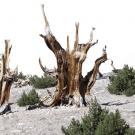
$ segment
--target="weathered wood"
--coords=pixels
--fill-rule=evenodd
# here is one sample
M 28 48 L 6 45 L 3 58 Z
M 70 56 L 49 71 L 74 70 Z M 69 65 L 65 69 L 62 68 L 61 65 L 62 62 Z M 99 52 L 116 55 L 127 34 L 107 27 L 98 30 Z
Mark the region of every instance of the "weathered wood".
M 77 96 L 78 100 L 81 96 L 83 104 L 86 105 L 85 96 L 86 93 L 91 89 L 94 84 L 96 80 L 97 73 L 99 73 L 99 66 L 104 62 L 107 60 L 106 48 L 105 48 L 102 56 L 95 61 L 95 64 L 92 70 L 84 77 L 82 75 L 82 65 L 86 58 L 89 49 L 93 46 L 98 43 L 98 39 L 96 42 L 93 42 L 93 33 L 95 29 L 96 28 L 92 28 L 92 30 L 90 34 L 90 38 L 88 42 L 87 43 L 79 44 L 79 23 L 76 23 L 75 28 L 76 26 L 75 39 L 73 50 L 70 50 L 69 37 L 68 35 L 67 38 L 67 46 L 66 50 L 62 48 L 62 47 L 55 37 L 52 33 L 50 29 L 49 23 L 46 17 L 44 10 L 44 6 L 42 4 L 42 10 L 45 23 L 45 35 L 40 35 L 44 40 L 47 46 L 54 54 L 56 58 L 57 64 L 57 81 L 56 92 L 51 103 L 49 104 L 52 106 L 63 104 L 67 101 L 67 97 L 69 100 L 70 98 L 74 100 Z M 40 60 L 40 66 L 43 71 L 43 68 Z
M 111 65 L 113 69 L 112 71 L 115 73 L 117 73 L 122 69 L 116 69 L 114 66 L 113 60 L 111 60 Z
M 50 76 L 53 78 L 56 78 L 57 74 L 56 72 L 56 68 L 54 66 L 54 69 L 48 69 L 47 67 L 42 65 L 41 59 L 39 57 L 39 62 L 40 68 L 41 68 L 45 75 Z
M 11 47 L 10 42 L 9 40 L 5 40 L 5 51 L 3 55 L 2 53 L 1 64 L 1 68 L 0 72 L 1 70 L 0 76 L 1 74 L 0 79 L 0 106 L 1 106 L 6 102 L 7 104 L 10 96 L 10 92 L 11 86 L 13 82 L 16 72 L 17 71 L 11 71 L 9 67 L 9 56 L 11 51 L 12 45 Z

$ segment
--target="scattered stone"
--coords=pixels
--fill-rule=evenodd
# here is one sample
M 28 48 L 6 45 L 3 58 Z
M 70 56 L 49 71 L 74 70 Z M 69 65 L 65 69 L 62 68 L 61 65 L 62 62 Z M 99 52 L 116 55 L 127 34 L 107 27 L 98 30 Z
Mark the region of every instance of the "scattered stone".
M 135 128 L 135 96 L 129 97 L 127 97 L 123 95 L 113 95 L 108 92 L 106 88 L 110 80 L 106 79 L 99 79 L 101 80 L 97 80 L 94 86 L 91 91 L 91 95 L 86 95 L 87 107 L 79 107 L 81 108 L 74 106 L 59 106 L 51 108 L 49 108 L 45 107 L 40 104 L 41 107 L 37 106 L 39 105 L 24 107 L 19 107 L 16 103 L 16 102 L 24 91 L 27 93 L 28 92 L 32 89 L 31 86 L 27 86 L 20 88 L 16 88 L 12 87 L 11 92 L 11 98 L 10 102 L 12 102 L 15 104 L 10 105 L 11 109 L 7 107 L 7 111 L 8 110 L 12 109 L 12 112 L 15 112 L 7 115 L 1 115 L 0 118 L 0 135 L 24 135 L 26 134 L 31 135 L 35 134 L 56 135 L 63 135 L 61 130 L 61 126 L 68 126 L 72 119 L 73 118 L 78 119 L 80 120 L 83 115 L 88 113 L 89 108 L 89 104 L 91 100 L 96 98 L 98 102 L 98 103 L 102 105 L 102 107 L 106 108 L 110 111 L 114 111 L 118 108 L 122 116 L 126 121 L 132 128 Z M 46 89 L 37 90 L 35 91 L 39 93 L 41 97 L 43 97 L 47 94 Z M 49 91 L 53 92 L 56 88 L 49 88 Z

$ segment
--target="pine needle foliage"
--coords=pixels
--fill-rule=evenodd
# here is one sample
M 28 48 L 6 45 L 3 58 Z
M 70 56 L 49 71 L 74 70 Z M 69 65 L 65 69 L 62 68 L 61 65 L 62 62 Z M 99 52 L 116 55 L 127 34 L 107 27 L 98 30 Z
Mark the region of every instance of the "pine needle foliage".
M 122 119 L 120 114 L 118 110 L 117 109 L 115 113 L 111 112 L 110 114 L 109 111 L 105 109 L 102 109 L 100 105 L 98 104 L 96 100 L 94 100 L 93 102 L 92 100 L 91 106 L 90 106 L 88 114 L 85 114 L 81 121 L 73 119 L 72 120 L 70 124 L 67 128 L 62 126 L 62 132 L 66 135 L 135 135 L 135 130 L 131 129 L 127 123 Z
M 32 89 L 27 95 L 24 91 L 21 97 L 17 102 L 18 105 L 20 106 L 33 105 L 40 102 L 38 94 L 35 90 L 36 89 Z
M 41 89 L 50 87 L 54 87 L 56 84 L 56 79 L 49 76 L 43 76 L 39 77 L 36 75 L 32 76 L 31 75 L 30 80 L 31 84 L 35 87 L 33 88 L 37 88 Z
M 119 95 L 124 94 L 127 96 L 131 96 L 135 94 L 135 70 L 127 65 L 125 65 L 122 70 L 121 70 L 116 74 L 118 75 L 113 75 L 110 80 L 110 84 L 108 85 L 108 89 L 110 93 Z

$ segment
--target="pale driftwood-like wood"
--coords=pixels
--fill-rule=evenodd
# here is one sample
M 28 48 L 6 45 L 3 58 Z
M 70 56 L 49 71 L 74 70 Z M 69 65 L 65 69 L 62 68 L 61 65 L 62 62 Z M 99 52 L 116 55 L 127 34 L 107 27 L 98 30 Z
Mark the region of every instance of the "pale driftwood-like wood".
M 52 33 L 50 29 L 49 23 L 46 17 L 44 10 L 44 5 L 42 5 L 42 10 L 45 23 L 45 35 L 40 35 L 44 40 L 47 46 L 54 54 L 56 58 L 57 64 L 57 81 L 56 92 L 51 103 L 50 102 L 49 106 L 53 106 L 67 103 L 72 104 L 76 102 L 75 99 L 83 98 L 82 99 L 82 104 L 86 105 L 85 96 L 86 93 L 90 92 L 90 90 L 94 84 L 95 83 L 97 74 L 100 73 L 99 70 L 100 65 L 107 60 L 106 46 L 103 52 L 102 56 L 97 59 L 93 68 L 84 78 L 82 75 L 82 65 L 85 60 L 87 56 L 88 50 L 96 44 L 98 43 L 98 39 L 96 42 L 93 42 L 93 33 L 95 29 L 96 28 L 92 28 L 89 41 L 85 43 L 81 44 L 79 42 L 79 23 L 76 23 L 75 28 L 76 26 L 75 39 L 73 50 L 70 50 L 69 36 L 67 36 L 67 46 L 66 50 L 62 48 L 62 47 L 55 37 Z M 44 69 L 41 63 L 41 61 L 39 61 L 40 66 L 43 71 L 44 71 Z
M 113 60 L 111 60 L 111 65 L 113 69 L 112 71 L 115 73 L 117 73 L 122 69 L 116 69 L 114 66 Z
M 114 67 L 113 60 L 111 60 L 111 65 L 114 71 L 115 70 L 117 69 Z
M 9 56 L 11 51 L 12 45 L 11 47 L 10 42 L 9 40 L 5 40 L 5 51 L 3 55 L 2 53 L 1 60 L 1 66 L 0 73 L 1 71 L 0 76 L 0 105 L 1 107 L 4 103 L 8 103 L 8 102 L 10 95 L 10 91 L 12 83 L 13 83 L 14 77 L 16 73 L 16 71 L 11 71 L 9 67 Z
M 42 65 L 41 59 L 39 57 L 39 63 L 40 67 L 46 76 L 47 75 L 48 75 L 52 77 L 56 77 L 57 72 L 56 74 L 56 68 L 54 66 L 54 69 L 49 69 Z

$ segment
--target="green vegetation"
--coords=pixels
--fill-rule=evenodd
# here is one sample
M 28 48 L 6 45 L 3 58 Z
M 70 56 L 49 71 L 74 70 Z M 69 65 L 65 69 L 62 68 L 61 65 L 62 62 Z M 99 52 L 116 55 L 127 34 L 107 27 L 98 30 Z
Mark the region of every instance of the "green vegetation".
M 20 72 L 17 74 L 15 74 L 14 78 L 15 80 L 13 81 L 17 82 L 19 78 L 20 79 L 25 80 L 27 76 L 22 73 L 24 72 Z
M 17 76 L 16 75 L 17 79 L 20 79 L 25 80 L 27 76 L 25 75 L 21 72 L 19 72 Z
M 53 78 L 49 76 L 43 76 L 39 77 L 35 75 L 33 76 L 31 76 L 30 79 L 31 84 L 36 88 L 42 89 L 43 88 L 54 87 L 56 84 L 56 79 Z
M 122 95 L 120 94 L 125 94 L 127 96 L 131 96 L 135 94 L 135 71 L 132 67 L 131 69 L 128 65 L 125 65 L 122 70 L 121 70 L 116 74 L 118 75 L 113 75 L 110 80 L 112 82 L 108 85 L 108 89 L 110 93 L 115 94 Z
M 94 101 L 93 101 L 89 109 L 89 110 L 88 114 L 83 117 L 81 121 L 80 121 L 73 119 L 72 120 L 69 126 L 66 128 L 62 126 L 62 132 L 66 135 L 133 135 L 135 134 L 135 130 L 131 129 L 121 117 L 121 116 L 118 110 L 114 113 L 109 113 L 108 110 L 104 109 L 103 110 L 99 104 L 98 104 L 96 100 Z
M 95 135 L 124 135 L 130 132 L 133 133 L 130 135 L 134 135 L 135 133 L 135 131 L 129 128 L 129 124 L 128 126 L 125 121 L 122 119 L 120 114 L 118 110 L 114 113 L 110 112 L 112 113 L 108 114 L 105 116 L 103 121 L 100 121 L 95 132 Z
M 20 106 L 33 105 L 37 103 L 39 103 L 40 100 L 39 99 L 38 93 L 36 93 L 35 89 L 32 89 L 27 95 L 24 91 L 21 97 L 17 102 L 18 105 Z

